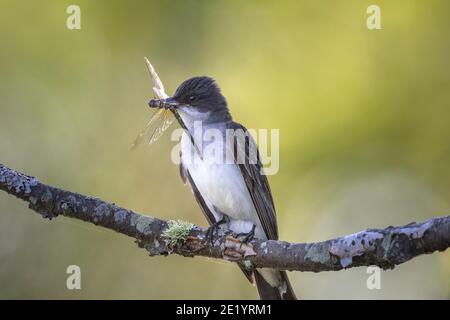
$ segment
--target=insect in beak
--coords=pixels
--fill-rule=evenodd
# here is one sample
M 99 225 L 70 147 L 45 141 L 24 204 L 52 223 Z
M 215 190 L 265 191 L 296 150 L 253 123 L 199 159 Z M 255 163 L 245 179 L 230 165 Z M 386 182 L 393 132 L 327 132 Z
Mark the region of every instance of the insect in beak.
M 133 149 L 142 144 L 143 141 L 148 141 L 148 144 L 153 144 L 173 122 L 176 119 L 189 136 L 193 145 L 202 159 L 201 153 L 192 135 L 186 127 L 183 121 L 178 113 L 177 109 L 181 104 L 172 97 L 164 99 L 151 99 L 148 104 L 150 108 L 154 108 L 158 109 L 152 116 L 144 129 L 139 133 L 132 146 Z
M 174 98 L 170 97 L 171 98 L 161 99 L 151 99 L 148 104 L 149 104 L 149 107 L 154 108 L 165 109 L 172 110 L 176 109 L 176 108 L 179 104 Z

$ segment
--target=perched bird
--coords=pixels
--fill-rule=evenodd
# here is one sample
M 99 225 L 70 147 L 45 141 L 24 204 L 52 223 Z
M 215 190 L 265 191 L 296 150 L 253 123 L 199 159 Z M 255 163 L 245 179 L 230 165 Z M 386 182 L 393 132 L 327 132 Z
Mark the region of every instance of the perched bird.
M 263 172 L 256 143 L 248 133 L 246 128 L 232 119 L 226 100 L 215 81 L 208 76 L 189 78 L 178 87 L 173 97 L 165 99 L 152 99 L 149 103 L 149 107 L 171 109 L 180 124 L 185 129 L 181 139 L 181 154 L 180 173 L 183 181 L 189 185 L 196 199 L 212 228 L 217 227 L 225 227 L 238 234 L 246 234 L 250 239 L 253 235 L 260 239 L 278 240 L 278 231 L 274 204 L 267 178 Z M 256 283 L 261 299 L 296 299 L 286 273 L 282 271 L 260 268 L 249 272 L 243 265 L 239 265 L 249 280 Z M 228 134 L 236 131 L 244 133 L 244 143 L 235 137 L 230 148 Z M 203 134 L 199 136 L 195 131 L 200 123 Z M 206 134 L 209 130 L 215 134 Z M 232 155 L 230 161 L 230 150 Z

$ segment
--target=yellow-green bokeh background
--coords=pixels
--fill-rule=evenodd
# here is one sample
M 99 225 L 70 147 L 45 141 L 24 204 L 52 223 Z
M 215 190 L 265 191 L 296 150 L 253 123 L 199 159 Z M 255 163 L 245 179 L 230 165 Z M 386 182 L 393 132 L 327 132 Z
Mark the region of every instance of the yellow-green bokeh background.
M 179 218 L 206 225 L 189 189 L 181 184 L 177 167 L 169 160 L 172 143 L 167 133 L 153 146 L 130 153 L 130 144 L 151 115 L 145 103 L 152 97 L 151 83 L 142 58 L 149 55 L 170 94 L 182 80 L 195 75 L 215 76 L 229 102 L 234 118 L 250 128 L 280 128 L 280 173 L 269 178 L 277 208 L 281 239 L 300 242 L 321 240 L 373 227 L 404 224 L 450 213 L 450 26 L 448 1 L 166 1 L 0 1 L 0 163 L 38 177 L 41 181 L 70 190 L 99 197 L 131 209 L 167 219 Z M 200 258 L 188 259 L 175 256 L 150 258 L 127 237 L 63 217 L 48 222 L 30 211 L 25 204 L 2 192 L 0 196 L 0 298 L 124 298 L 143 299 L 204 298 L 257 298 L 256 291 L 232 264 Z M 382 274 L 381 290 L 366 289 L 366 268 L 324 273 L 289 273 L 294 287 L 302 298 L 450 298 L 450 252 L 422 256 Z M 82 291 L 68 291 L 65 286 L 67 265 L 78 264 L 82 271 Z M 366 9 L 371 3 L 381 6 L 382 30 L 369 31 L 366 27 Z M 66 6 L 75 3 L 81 7 L 81 30 L 66 29 Z

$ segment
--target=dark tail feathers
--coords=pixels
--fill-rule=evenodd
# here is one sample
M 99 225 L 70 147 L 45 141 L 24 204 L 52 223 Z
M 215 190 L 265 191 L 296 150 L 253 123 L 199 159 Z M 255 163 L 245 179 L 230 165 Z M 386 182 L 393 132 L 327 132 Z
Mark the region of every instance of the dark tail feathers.
M 279 271 L 283 282 L 282 286 L 286 288 L 286 292 L 282 293 L 280 291 L 277 287 L 273 287 L 261 276 L 259 272 L 255 271 L 254 276 L 259 295 L 261 300 L 297 300 L 294 292 L 290 284 L 289 280 L 285 271 Z

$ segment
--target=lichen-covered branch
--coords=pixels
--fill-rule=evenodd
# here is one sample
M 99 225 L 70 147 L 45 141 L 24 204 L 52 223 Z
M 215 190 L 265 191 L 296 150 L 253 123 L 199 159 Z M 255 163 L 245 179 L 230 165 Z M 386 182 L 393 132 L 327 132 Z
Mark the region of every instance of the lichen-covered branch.
M 310 271 L 314 272 L 340 270 L 349 267 L 376 265 L 385 269 L 392 268 L 417 256 L 423 254 L 446 250 L 450 245 L 450 216 L 435 218 L 419 223 L 411 223 L 404 226 L 381 229 L 370 229 L 350 235 L 315 243 L 293 243 L 272 240 L 266 241 L 255 239 L 245 244 L 235 235 L 224 230 L 220 230 L 208 238 L 206 230 L 188 223 L 180 221 L 167 222 L 157 218 L 137 213 L 99 199 L 64 190 L 41 183 L 35 178 L 20 173 L 0 164 L 0 189 L 29 203 L 29 207 L 44 217 L 51 219 L 60 215 L 85 221 L 135 238 L 139 246 L 146 249 L 151 256 L 174 254 L 190 257 L 200 256 L 237 261 L 244 261 L 247 268 L 263 267 L 286 270 Z

